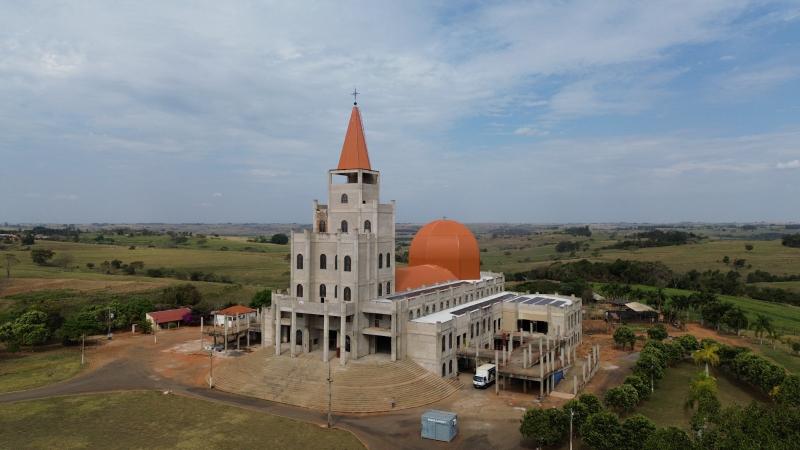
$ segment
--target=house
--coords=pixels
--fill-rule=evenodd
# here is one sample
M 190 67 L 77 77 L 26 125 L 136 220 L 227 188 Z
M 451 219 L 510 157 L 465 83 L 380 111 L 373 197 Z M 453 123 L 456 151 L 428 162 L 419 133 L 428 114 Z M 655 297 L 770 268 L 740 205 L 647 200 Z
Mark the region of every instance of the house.
M 241 305 L 234 305 L 222 310 L 214 312 L 214 326 L 218 326 L 225 327 L 227 321 L 227 328 L 236 328 L 238 321 L 238 326 L 245 327 L 257 320 L 258 314 L 257 310 Z
M 153 326 L 157 325 L 161 328 L 170 328 L 173 323 L 179 327 L 181 322 L 188 323 L 190 320 L 192 312 L 190 308 L 185 307 L 174 309 L 150 312 L 145 315 L 146 319 Z

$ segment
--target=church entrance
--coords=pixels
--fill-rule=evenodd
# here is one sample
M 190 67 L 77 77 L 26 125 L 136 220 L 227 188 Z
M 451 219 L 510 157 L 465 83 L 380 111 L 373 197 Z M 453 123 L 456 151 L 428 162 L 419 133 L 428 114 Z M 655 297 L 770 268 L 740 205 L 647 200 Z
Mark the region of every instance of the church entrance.
M 391 354 L 391 338 L 384 336 L 373 336 L 375 344 L 375 354 Z

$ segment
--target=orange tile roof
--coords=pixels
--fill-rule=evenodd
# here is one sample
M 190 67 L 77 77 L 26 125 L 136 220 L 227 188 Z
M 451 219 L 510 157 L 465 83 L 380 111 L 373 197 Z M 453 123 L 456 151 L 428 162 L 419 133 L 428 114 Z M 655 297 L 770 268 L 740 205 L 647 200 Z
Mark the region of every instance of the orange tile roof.
M 179 321 L 189 321 L 191 314 L 191 308 L 184 308 L 156 311 L 147 313 L 153 320 L 157 324 Z
M 253 313 L 257 310 L 242 305 L 234 305 L 217 312 L 218 315 L 233 316 L 242 314 Z
M 362 169 L 372 170 L 371 168 L 360 112 L 358 106 L 353 106 L 347 130 L 338 165 L 337 170 Z
M 459 279 L 450 270 L 436 265 L 429 264 L 405 267 L 400 267 L 395 270 L 396 287 L 396 291 L 400 292 L 425 286 L 429 286 Z

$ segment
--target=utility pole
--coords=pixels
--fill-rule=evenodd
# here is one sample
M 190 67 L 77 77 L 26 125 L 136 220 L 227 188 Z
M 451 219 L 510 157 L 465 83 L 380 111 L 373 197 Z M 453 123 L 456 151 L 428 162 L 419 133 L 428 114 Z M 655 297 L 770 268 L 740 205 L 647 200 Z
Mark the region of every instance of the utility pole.
M 332 385 L 331 368 L 331 364 L 330 359 L 327 363 L 328 367 L 328 376 L 327 380 L 328 384 L 328 405 L 327 426 L 330 429 L 332 425 Z
M 212 345 L 209 351 L 209 361 L 210 365 L 209 378 L 209 388 L 213 389 L 214 386 L 213 381 L 213 353 L 214 349 Z
M 110 305 L 108 308 L 107 317 L 107 327 L 108 325 L 107 339 L 110 340 L 112 339 L 111 326 L 111 320 L 113 317 L 111 310 L 111 309 Z
M 203 349 L 204 339 L 203 330 L 204 332 L 204 319 L 202 315 L 201 317 L 201 325 L 200 329 L 201 333 L 200 346 L 201 346 L 200 351 L 204 350 Z
M 81 366 L 83 366 L 85 362 L 85 334 L 86 333 L 82 334 L 81 354 Z
M 573 450 L 573 424 L 574 410 L 570 408 L 570 418 L 569 445 L 569 450 Z

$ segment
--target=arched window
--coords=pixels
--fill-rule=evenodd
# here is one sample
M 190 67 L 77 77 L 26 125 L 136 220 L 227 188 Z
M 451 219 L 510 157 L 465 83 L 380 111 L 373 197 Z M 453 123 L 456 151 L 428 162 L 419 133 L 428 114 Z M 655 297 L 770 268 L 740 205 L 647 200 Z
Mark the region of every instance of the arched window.
M 326 228 L 326 223 L 324 220 L 320 220 L 318 224 L 318 231 L 323 233 L 327 231 Z
M 345 287 L 343 293 L 344 301 L 351 301 L 351 290 L 349 287 Z
M 442 377 L 446 376 L 446 363 L 443 363 L 442 366 L 442 375 L 441 375 Z
M 452 374 L 453 372 L 453 362 L 451 359 L 449 362 L 449 373 Z
M 343 220 L 342 222 L 341 220 L 341 227 L 340 225 L 341 231 L 341 232 L 346 233 L 348 232 L 348 225 L 347 221 Z
M 367 219 L 364 223 L 364 230 L 367 232 L 371 232 L 371 222 L 368 220 Z
M 348 202 L 348 197 L 346 193 L 343 193 L 341 196 L 341 203 L 343 204 L 347 204 Z
M 335 265 L 334 270 L 338 270 L 338 255 L 339 254 L 335 255 Z
M 303 337 L 302 330 L 297 330 L 296 332 L 296 336 L 295 345 L 302 345 L 303 343 Z
M 448 336 L 448 348 L 452 349 L 452 332 L 450 332 Z
M 297 254 L 296 259 L 296 266 L 297 270 L 302 270 L 303 268 L 303 255 L 301 254 Z
M 338 298 L 338 285 L 335 285 L 334 288 L 334 298 Z
M 296 288 L 296 297 L 301 298 L 303 297 L 303 286 L 300 284 L 298 284 Z
M 391 263 L 390 254 L 388 251 L 386 254 L 386 266 L 387 268 L 391 267 Z
M 386 285 L 386 293 L 387 295 L 391 293 L 391 282 L 387 282 Z
M 346 352 L 350 352 L 350 338 L 349 336 L 345 336 L 345 350 Z
M 378 283 L 377 288 L 378 293 L 378 297 L 381 297 L 383 295 L 382 288 L 382 284 L 380 283 Z
M 325 270 L 327 267 L 327 258 L 325 254 L 321 254 L 320 257 L 320 269 Z
M 326 286 L 325 284 L 321 284 L 319 288 L 319 294 L 320 298 L 325 298 L 326 296 Z
M 383 266 L 383 255 L 381 254 L 379 254 L 378 264 L 378 268 L 381 269 Z
M 414 312 L 415 311 L 411 310 L 409 312 L 409 320 L 412 320 L 414 317 Z
M 443 353 L 446 349 L 446 338 L 443 334 L 442 339 L 442 351 Z
M 351 260 L 350 256 L 345 256 L 344 259 L 344 271 L 346 272 L 350 272 L 351 270 Z

